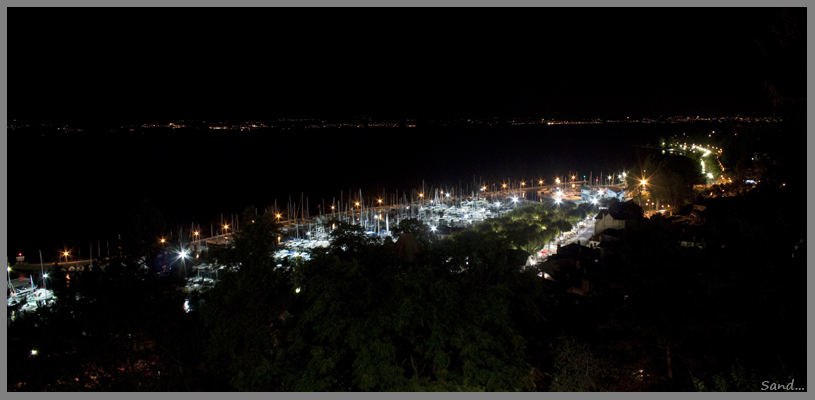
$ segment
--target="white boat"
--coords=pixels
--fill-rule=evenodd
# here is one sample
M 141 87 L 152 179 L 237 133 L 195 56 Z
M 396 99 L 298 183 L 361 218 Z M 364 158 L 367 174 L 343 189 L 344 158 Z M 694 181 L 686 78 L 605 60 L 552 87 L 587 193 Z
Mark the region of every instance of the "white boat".
M 54 298 L 53 292 L 54 291 L 40 288 L 35 291 L 27 296 L 27 302 L 30 303 L 40 304 L 40 302 L 46 302 Z
M 28 313 L 36 311 L 38 307 L 37 306 L 35 303 L 27 303 L 23 305 L 20 310 L 25 313 Z

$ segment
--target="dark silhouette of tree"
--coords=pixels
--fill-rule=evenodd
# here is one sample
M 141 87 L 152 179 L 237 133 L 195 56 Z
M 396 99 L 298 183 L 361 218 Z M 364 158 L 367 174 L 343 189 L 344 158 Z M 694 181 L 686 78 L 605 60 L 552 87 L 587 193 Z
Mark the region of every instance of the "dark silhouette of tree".
M 642 167 L 647 171 L 646 182 L 647 193 L 651 200 L 659 200 L 661 204 L 669 204 L 675 208 L 680 207 L 691 202 L 695 199 L 693 185 L 704 183 L 699 162 L 689 157 L 669 155 L 656 154 L 648 156 Z M 640 180 L 629 178 L 629 189 L 638 193 L 642 188 Z
M 226 373 L 232 386 L 240 390 L 255 391 L 278 391 L 280 386 L 275 369 L 281 343 L 287 341 L 288 324 L 287 317 L 292 310 L 295 293 L 289 268 L 277 268 L 273 254 L 279 231 L 273 213 L 267 212 L 259 216 L 253 215 L 254 210 L 251 206 L 243 215 L 242 229 L 236 236 L 234 249 L 226 254 L 221 253 L 222 261 L 239 267 L 238 272 L 225 272 L 216 286 L 205 296 L 205 304 L 199 309 L 205 324 L 209 329 L 209 339 L 206 353 L 213 368 Z
M 125 252 L 137 260 L 143 257 L 149 260 L 160 249 L 169 247 L 169 243 L 162 244 L 160 241 L 162 234 L 169 235 L 169 224 L 166 214 L 148 200 L 144 200 L 138 207 L 130 211 L 128 220 L 122 233 L 122 244 Z

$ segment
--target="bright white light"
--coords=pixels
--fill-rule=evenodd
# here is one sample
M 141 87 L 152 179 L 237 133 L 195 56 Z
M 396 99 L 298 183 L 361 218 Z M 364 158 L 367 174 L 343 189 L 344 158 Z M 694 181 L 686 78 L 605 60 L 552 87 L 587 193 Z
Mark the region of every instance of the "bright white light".
M 447 192 L 446 197 L 450 197 L 450 194 L 448 193 Z
M 300 293 L 301 289 L 299 288 L 300 287 L 296 288 L 295 292 L 298 293 Z
M 431 231 L 435 232 L 436 231 L 436 227 L 435 226 L 431 226 Z
M 37 350 L 31 350 L 31 355 L 37 355 L 38 351 L 37 353 Z
M 592 199 L 592 203 L 595 204 L 597 203 L 597 199 L 595 198 L 596 199 Z
M 517 197 L 513 197 L 512 200 L 513 198 L 513 202 L 517 202 Z
M 560 198 L 556 198 L 555 201 L 555 202 L 559 204 L 560 202 L 561 204 L 561 200 Z
M 187 256 L 187 252 L 184 250 L 185 251 L 181 251 L 179 254 L 180 257 L 185 258 Z

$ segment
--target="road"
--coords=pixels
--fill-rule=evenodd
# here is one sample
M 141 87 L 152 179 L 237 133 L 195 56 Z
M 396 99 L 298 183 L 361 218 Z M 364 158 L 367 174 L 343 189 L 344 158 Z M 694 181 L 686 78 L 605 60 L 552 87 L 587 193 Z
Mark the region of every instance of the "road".
M 588 220 L 584 220 L 583 225 L 578 228 L 578 232 L 575 234 L 566 234 L 566 237 L 560 241 L 560 245 L 564 246 L 573 243 L 577 243 L 578 239 L 581 246 L 586 246 L 589 240 L 594 234 L 594 215 L 591 215 Z M 557 254 L 557 241 L 555 244 L 544 247 L 544 250 L 549 250 L 551 254 Z

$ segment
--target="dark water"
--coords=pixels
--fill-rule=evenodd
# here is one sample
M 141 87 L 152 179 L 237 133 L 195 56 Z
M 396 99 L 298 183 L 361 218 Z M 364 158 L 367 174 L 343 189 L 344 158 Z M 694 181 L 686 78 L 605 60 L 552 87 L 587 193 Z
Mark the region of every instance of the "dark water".
M 83 258 L 100 243 L 105 256 L 107 243 L 114 247 L 130 211 L 145 198 L 165 211 L 174 225 L 187 226 L 194 222 L 204 227 L 239 213 L 252 204 L 261 210 L 275 203 L 284 208 L 289 198 L 298 203 L 302 192 L 308 198 L 310 213 L 315 214 L 319 203 L 360 191 L 369 196 L 421 189 L 421 185 L 472 185 L 473 180 L 499 184 L 507 179 L 529 181 L 543 178 L 550 182 L 572 170 L 582 174 L 629 170 L 643 160 L 649 151 L 633 145 L 655 143 L 657 138 L 707 126 L 655 124 L 604 124 L 594 125 L 332 129 L 244 132 L 196 130 L 125 132 L 9 132 L 9 254 L 11 259 L 22 251 L 31 262 L 40 249 L 46 262 L 55 260 L 64 248 Z

